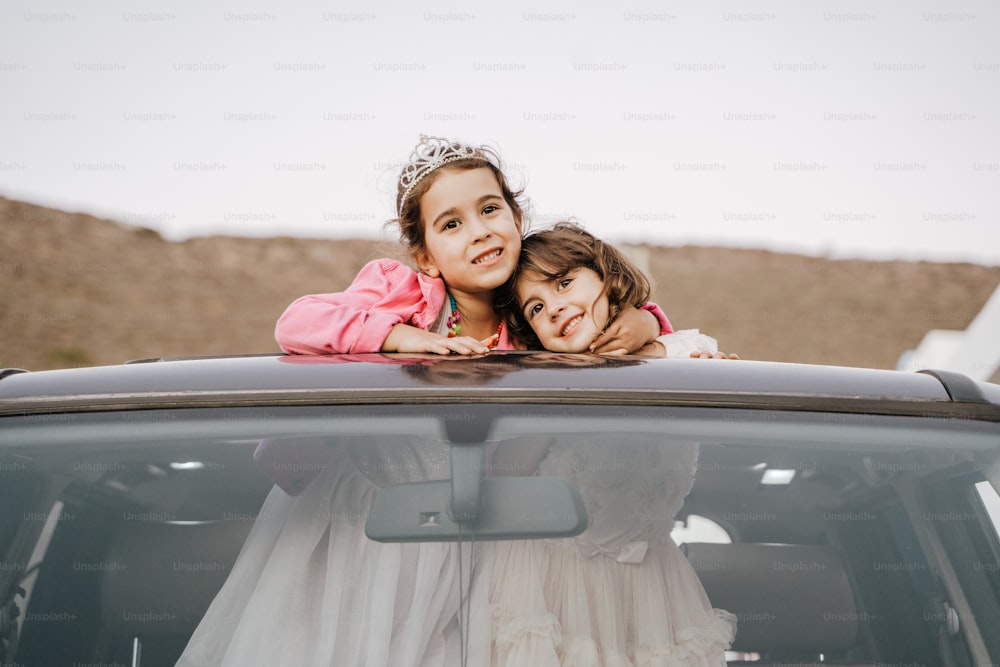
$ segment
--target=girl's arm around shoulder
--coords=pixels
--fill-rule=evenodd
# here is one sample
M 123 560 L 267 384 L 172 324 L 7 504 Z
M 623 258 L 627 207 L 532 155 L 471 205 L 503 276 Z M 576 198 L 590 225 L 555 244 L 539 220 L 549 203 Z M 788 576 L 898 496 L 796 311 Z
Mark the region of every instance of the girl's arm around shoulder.
M 320 354 L 378 352 L 395 324 L 405 323 L 425 329 L 431 325 L 439 312 L 444 301 L 444 286 L 441 281 L 422 276 L 399 262 L 389 259 L 380 259 L 367 263 L 345 292 L 308 295 L 295 300 L 279 318 L 275 330 L 276 341 L 284 352 L 294 354 Z
M 605 330 L 590 346 L 590 352 L 601 354 L 625 354 L 638 352 L 654 342 L 659 335 L 672 333 L 673 329 L 660 306 L 650 302 L 639 308 L 629 306 L 622 308 L 617 318 L 607 326 Z

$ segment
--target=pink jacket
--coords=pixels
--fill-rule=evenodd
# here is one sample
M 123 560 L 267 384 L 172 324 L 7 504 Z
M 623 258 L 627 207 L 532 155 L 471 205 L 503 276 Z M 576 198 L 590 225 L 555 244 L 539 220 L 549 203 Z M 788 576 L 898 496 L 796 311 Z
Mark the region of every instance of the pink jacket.
M 428 277 L 392 259 L 380 259 L 367 263 L 345 292 L 302 296 L 289 305 L 276 324 L 275 337 L 281 349 L 289 354 L 318 354 L 378 352 L 394 325 L 401 323 L 430 330 L 440 314 L 446 297 L 446 287 L 441 279 Z M 673 330 L 662 309 L 651 303 L 644 306 L 661 321 L 661 334 L 670 334 Z M 516 349 L 509 339 L 504 326 L 496 349 Z

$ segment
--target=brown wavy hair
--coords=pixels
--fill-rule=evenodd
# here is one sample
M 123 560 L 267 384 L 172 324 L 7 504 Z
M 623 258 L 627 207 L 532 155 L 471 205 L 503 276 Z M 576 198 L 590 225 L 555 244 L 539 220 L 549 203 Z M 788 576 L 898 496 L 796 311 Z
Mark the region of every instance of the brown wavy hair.
M 614 321 L 625 306 L 641 307 L 650 300 L 651 283 L 641 270 L 618 249 L 600 240 L 574 222 L 562 221 L 547 229 L 539 230 L 524 237 L 518 265 L 510 279 L 496 291 L 495 308 L 504 319 L 510 335 L 530 349 L 544 349 L 525 317 L 516 292 L 517 283 L 529 272 L 543 276 L 546 281 L 559 280 L 575 268 L 588 268 L 594 270 L 605 284 L 602 294 L 607 296 L 609 304 L 608 323 Z
M 476 147 L 477 156 L 454 161 L 436 169 L 425 177 L 409 192 L 404 202 L 403 197 L 405 189 L 397 178 L 396 209 L 399 213 L 399 217 L 388 222 L 399 227 L 400 241 L 413 256 L 426 250 L 425 231 L 420 208 L 420 199 L 434 183 L 443 170 L 469 170 L 481 168 L 487 168 L 494 174 L 504 199 L 512 210 L 523 232 L 527 224 L 526 213 L 529 207 L 529 202 L 523 195 L 523 188 L 515 190 L 511 187 L 503 169 L 501 160 L 497 152 L 486 146 Z

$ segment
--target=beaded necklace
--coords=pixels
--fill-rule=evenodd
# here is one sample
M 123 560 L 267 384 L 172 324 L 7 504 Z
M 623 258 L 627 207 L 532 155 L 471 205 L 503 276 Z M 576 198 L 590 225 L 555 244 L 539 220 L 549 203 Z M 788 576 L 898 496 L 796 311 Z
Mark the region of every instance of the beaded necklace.
M 451 314 L 448 318 L 446 323 L 449 331 L 448 337 L 456 337 L 461 335 L 461 314 L 458 309 L 456 301 L 452 295 L 448 294 L 451 310 Z M 496 331 L 487 341 L 484 341 L 489 349 L 495 348 L 499 341 L 503 327 L 503 320 L 501 319 Z

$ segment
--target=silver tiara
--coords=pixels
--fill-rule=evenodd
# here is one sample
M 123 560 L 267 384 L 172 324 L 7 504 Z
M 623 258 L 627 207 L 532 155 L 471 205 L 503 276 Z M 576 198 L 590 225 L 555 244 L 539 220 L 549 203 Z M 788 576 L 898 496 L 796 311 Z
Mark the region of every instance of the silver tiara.
M 445 164 L 459 160 L 480 157 L 484 157 L 477 149 L 440 137 L 430 137 L 421 134 L 419 142 L 411 154 L 409 162 L 403 170 L 399 179 L 399 184 L 403 191 L 398 203 L 398 209 L 397 213 L 401 214 L 402 208 L 407 198 L 417 184 L 428 175 Z

